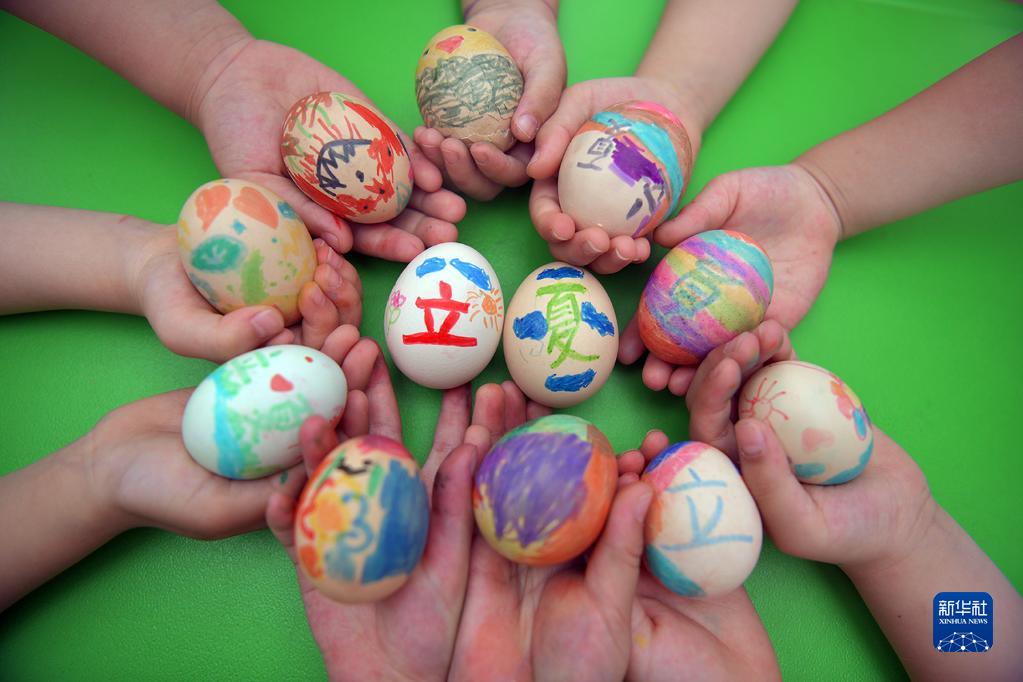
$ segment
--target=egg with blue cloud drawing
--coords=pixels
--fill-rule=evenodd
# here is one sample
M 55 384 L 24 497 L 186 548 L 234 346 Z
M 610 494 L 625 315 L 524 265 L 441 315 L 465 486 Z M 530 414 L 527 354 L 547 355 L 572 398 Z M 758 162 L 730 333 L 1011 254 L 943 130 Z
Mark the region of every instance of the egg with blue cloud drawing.
M 600 282 L 586 269 L 554 261 L 538 268 L 524 279 L 508 306 L 508 316 L 503 339 L 505 360 L 514 382 L 534 401 L 557 408 L 579 404 L 600 390 L 612 372 L 616 361 L 620 333 L 613 305 Z
M 500 283 L 493 268 L 484 256 L 474 249 L 462 243 L 443 243 L 427 249 L 408 264 L 397 280 L 388 298 L 384 313 L 385 338 L 391 358 L 402 373 L 414 382 L 430 388 L 445 389 L 461 385 L 474 379 L 491 361 L 499 344 L 505 317 L 504 302 Z
M 247 352 L 223 364 L 200 383 L 187 402 L 182 419 L 182 435 L 186 449 L 197 463 L 214 473 L 233 479 L 248 479 L 264 477 L 300 462 L 299 429 L 309 416 L 321 416 L 333 425 L 339 420 L 347 400 L 347 383 L 344 373 L 334 360 L 319 351 L 296 345 L 278 345 Z
M 777 436 L 793 465 L 795 476 L 805 483 L 828 485 L 845 483 L 859 476 L 867 466 L 873 451 L 874 435 L 870 420 L 858 396 L 838 377 L 824 368 L 801 361 L 784 361 L 768 365 L 751 376 L 741 391 L 739 403 L 739 418 L 754 418 L 767 423 Z

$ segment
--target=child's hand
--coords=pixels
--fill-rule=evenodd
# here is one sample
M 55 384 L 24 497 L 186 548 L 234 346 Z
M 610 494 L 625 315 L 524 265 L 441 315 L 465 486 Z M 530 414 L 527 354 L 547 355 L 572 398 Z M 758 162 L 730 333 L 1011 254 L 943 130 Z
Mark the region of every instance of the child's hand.
M 308 580 L 296 561 L 293 528 L 297 489 L 273 495 L 266 509 L 267 522 L 294 564 L 312 633 L 322 652 L 330 679 L 443 679 L 447 674 L 465 592 L 470 543 L 474 526 L 471 507 L 472 469 L 476 450 L 470 446 L 459 446 L 469 419 L 470 387 L 464 386 L 445 392 L 431 451 L 421 472 L 432 501 L 427 543 L 422 559 L 402 588 L 384 600 L 374 603 L 350 605 L 333 602 L 317 590 Z M 336 434 L 322 418 L 309 418 L 300 432 L 306 472 L 312 472 L 325 456 L 342 440 L 369 432 L 402 441 L 400 415 L 387 367 L 376 346 L 367 339 L 368 350 L 351 372 L 345 367 L 349 390 L 347 406 Z
M 511 123 L 512 134 L 518 141 L 509 151 L 503 152 L 489 142 L 476 142 L 469 147 L 457 138 L 446 138 L 438 130 L 420 126 L 414 132 L 415 140 L 425 156 L 444 171 L 448 183 L 472 198 L 485 201 L 493 198 L 505 187 L 517 187 L 527 182 L 526 165 L 533 151 L 532 142 L 538 130 L 554 111 L 565 84 L 566 70 L 564 53 L 558 32 L 555 14 L 543 0 L 532 0 L 516 3 L 487 0 L 477 0 L 465 20 L 492 34 L 509 52 L 524 77 L 523 93 Z
M 339 254 L 352 249 L 371 256 L 405 262 L 409 261 L 428 246 L 457 239 L 455 223 L 465 215 L 465 202 L 457 195 L 441 188 L 442 177 L 438 169 L 423 156 L 407 136 L 401 134 L 411 157 L 416 186 L 408 207 L 390 223 L 351 226 L 304 195 L 288 177 L 280 152 L 281 129 L 288 109 L 300 98 L 321 91 L 340 91 L 368 100 L 352 83 L 334 71 L 299 51 L 270 42 L 250 40 L 237 54 L 224 71 L 215 77 L 205 93 L 195 98 L 194 112 L 189 117 L 198 123 L 205 136 L 215 163 L 223 176 L 251 180 L 277 193 L 294 207 L 313 235 L 321 237 Z
M 473 541 L 467 593 L 450 675 L 454 679 L 547 679 L 622 680 L 629 662 L 632 607 L 642 548 L 642 522 L 653 492 L 648 486 L 635 483 L 619 488 L 604 530 L 583 570 L 576 562 L 554 567 L 533 568 L 510 562 L 493 550 L 479 534 Z M 525 399 L 515 385 L 508 381 L 501 386 L 487 384 L 478 390 L 472 425 L 466 433 L 466 442 L 473 444 L 481 460 L 494 441 L 510 429 L 550 411 Z
M 271 306 L 248 306 L 223 315 L 213 309 L 189 281 L 180 260 L 174 226 L 155 230 L 143 249 L 139 252 L 131 282 L 140 310 L 147 318 L 161 341 L 174 353 L 222 362 L 266 343 L 296 343 L 319 349 L 331 333 L 340 325 L 358 325 L 361 320 L 362 284 L 354 267 L 321 240 L 314 240 L 318 263 L 313 281 L 305 285 L 299 295 L 299 309 L 303 321 L 286 330 L 281 312 Z
M 796 163 L 785 166 L 746 169 L 725 174 L 713 180 L 672 220 L 667 221 L 654 231 L 654 240 L 670 249 L 686 238 L 700 232 L 716 229 L 736 230 L 750 235 L 765 249 L 772 263 L 774 274 L 774 293 L 765 318 L 780 321 L 787 328 L 792 329 L 809 310 L 825 283 L 835 245 L 840 236 L 840 223 L 831 200 L 811 174 Z M 643 379 L 646 386 L 655 391 L 667 388 L 676 395 L 684 395 L 694 368 L 677 368 L 649 354 L 644 368 Z M 618 357 L 623 364 L 633 364 L 646 351 L 633 319 L 623 334 Z
M 564 92 L 556 111 L 543 126 L 536 137 L 536 151 L 528 166 L 528 174 L 535 179 L 529 203 L 531 217 L 540 236 L 549 243 L 554 258 L 580 266 L 586 266 L 598 273 L 614 273 L 632 263 L 644 262 L 650 256 L 650 243 L 646 237 L 635 239 L 628 236 L 611 237 L 601 228 L 578 230 L 572 218 L 561 211 L 558 195 L 557 173 L 566 150 L 579 127 L 592 116 L 612 105 L 630 100 L 645 100 L 657 102 L 680 116 L 684 123 L 689 119 L 684 105 L 671 86 L 653 79 L 630 77 L 591 80 L 573 85 Z M 695 131 L 687 131 L 691 136 L 694 158 L 700 142 Z
M 692 439 L 705 442 L 739 459 L 743 478 L 755 499 L 771 539 L 782 551 L 800 557 L 847 567 L 891 563 L 910 553 L 935 515 L 937 508 L 920 467 L 893 441 L 874 426 L 874 453 L 863 474 L 848 483 L 830 486 L 802 485 L 793 473 L 787 456 L 770 427 L 754 419 L 744 419 L 733 425 L 737 396 L 746 378 L 766 363 L 795 358 L 790 345 L 775 321 L 769 321 L 712 352 L 701 365 L 687 395 Z
M 641 572 L 632 611 L 632 648 L 629 660 L 628 678 L 645 680 L 780 679 L 776 656 L 763 625 L 745 590 L 741 588 L 718 598 L 684 598 L 668 590 L 646 569 Z M 644 439 L 640 450 L 623 453 L 619 459 L 620 486 L 636 480 L 647 463 L 669 445 L 669 439 L 660 431 L 651 431 Z

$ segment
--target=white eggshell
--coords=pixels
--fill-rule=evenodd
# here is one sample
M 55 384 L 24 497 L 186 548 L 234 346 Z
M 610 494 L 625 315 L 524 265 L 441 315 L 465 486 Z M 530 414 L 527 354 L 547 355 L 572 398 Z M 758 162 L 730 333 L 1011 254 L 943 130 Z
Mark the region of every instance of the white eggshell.
M 687 597 L 712 597 L 728 593 L 742 585 L 757 563 L 762 543 L 762 523 L 756 504 L 731 460 L 719 450 L 700 442 L 685 442 L 671 445 L 649 463 L 642 477 L 656 491 L 645 521 L 645 559 L 647 567 L 670 590 Z
M 535 401 L 551 407 L 566 407 L 579 404 L 601 389 L 612 371 L 617 357 L 620 331 L 613 306 L 601 283 L 585 269 L 555 261 L 538 268 L 523 280 L 508 307 L 508 322 L 504 331 L 504 355 L 511 377 L 525 394 Z
M 299 345 L 280 345 L 250 351 L 229 361 L 217 369 L 199 384 L 185 407 L 182 424 L 182 434 L 186 449 L 200 465 L 219 475 L 235 479 L 249 479 L 263 477 L 291 466 L 300 460 L 299 429 L 308 416 L 318 415 L 336 425 L 346 403 L 347 381 L 340 367 L 329 357 L 318 351 Z
M 793 464 L 795 474 L 802 482 L 826 485 L 841 484 L 856 478 L 865 468 L 871 456 L 873 447 L 873 432 L 870 420 L 859 398 L 842 380 L 827 370 L 813 364 L 796 361 L 785 361 L 768 365 L 750 377 L 741 392 L 738 415 L 742 418 L 756 418 L 768 424 L 777 436 Z
M 430 388 L 447 389 L 469 382 L 487 366 L 496 351 L 504 321 L 504 304 L 499 280 L 490 263 L 477 251 L 461 243 L 445 243 L 429 248 L 411 261 L 399 277 L 388 299 L 384 320 L 386 342 L 392 359 L 399 370 L 414 382 Z

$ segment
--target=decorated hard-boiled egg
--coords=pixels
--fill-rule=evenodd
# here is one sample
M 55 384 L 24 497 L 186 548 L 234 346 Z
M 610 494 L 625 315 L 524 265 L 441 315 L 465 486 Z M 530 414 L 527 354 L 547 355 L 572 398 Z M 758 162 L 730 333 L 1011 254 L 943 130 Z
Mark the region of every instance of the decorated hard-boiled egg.
M 401 587 L 419 562 L 426 543 L 429 519 L 429 508 L 426 490 L 414 459 L 402 445 L 386 437 L 369 435 L 347 440 L 326 456 L 307 483 L 296 508 L 294 535 L 300 566 L 318 590 L 333 600 L 346 603 L 370 602 L 386 598 Z
M 784 361 L 768 365 L 750 377 L 741 392 L 739 406 L 739 418 L 755 418 L 768 424 L 777 436 L 793 464 L 795 474 L 802 482 L 825 485 L 840 484 L 853 480 L 863 472 L 872 454 L 874 437 L 870 420 L 859 398 L 842 380 L 827 370 L 809 363 L 796 361 Z
M 414 382 L 430 388 L 447 389 L 469 382 L 487 366 L 497 349 L 504 320 L 504 305 L 500 284 L 491 264 L 477 251 L 461 243 L 442 243 L 426 250 L 409 263 L 396 282 L 386 305 L 384 321 L 386 342 L 392 359 L 399 370 Z
M 296 185 L 316 203 L 344 219 L 359 223 L 376 223 L 391 220 L 404 210 L 412 194 L 413 174 L 409 155 L 398 133 L 375 107 L 359 99 L 337 92 L 321 92 L 303 98 L 293 105 L 284 122 L 281 147 L 285 167 Z
M 419 108 L 426 126 L 436 129 L 446 136 L 459 139 L 468 144 L 476 142 L 490 142 L 502 150 L 508 150 L 515 142 L 510 130 L 510 122 L 523 91 L 522 76 L 509 53 L 499 41 L 488 33 L 474 26 L 456 25 L 443 30 L 432 38 L 421 55 L 416 72 L 416 92 Z
M 289 204 L 272 192 L 253 183 L 236 179 L 220 179 L 202 185 L 188 199 L 182 208 L 177 227 L 179 251 L 185 271 L 196 288 L 210 304 L 224 314 L 248 305 L 274 305 L 281 311 L 287 325 L 300 319 L 297 302 L 302 285 L 312 280 L 317 263 L 314 247 L 306 227 Z
M 619 331 L 613 306 L 600 282 L 585 269 L 558 262 L 539 267 L 525 278 L 508 306 L 508 322 L 504 330 L 504 355 L 511 377 L 525 394 L 535 401 L 552 407 L 566 407 L 581 403 L 601 388 L 613 370 L 619 346 Z
M 649 233 L 674 212 L 687 184 L 692 163 L 691 143 L 681 122 L 671 111 L 653 102 L 629 101 L 597 113 L 576 132 L 563 157 L 558 176 L 558 193 L 561 210 L 573 219 L 579 229 L 598 227 L 615 236 L 622 235 L 636 237 Z
M 479 465 L 475 478 L 473 504 L 476 521 L 482 535 L 495 550 L 512 561 L 535 566 L 550 565 L 568 561 L 585 551 L 598 537 L 607 517 L 617 482 L 616 458 L 606 436 L 592 424 L 572 415 L 556 414 L 531 421 L 508 433 L 495 444 Z
M 653 271 L 642 294 L 637 314 L 638 328 L 644 344 L 651 353 L 665 362 L 680 365 L 697 365 L 712 349 L 755 327 L 762 321 L 773 294 L 773 271 L 766 253 L 753 239 L 742 233 L 724 230 L 715 230 L 693 235 L 671 250 Z
M 741 585 L 756 566 L 762 543 L 762 523 L 756 504 L 731 460 L 719 450 L 700 442 L 684 442 L 669 446 L 647 465 L 642 477 L 655 491 L 646 519 L 644 535 L 646 565 L 664 586 L 678 594 L 689 597 L 712 597 L 728 593 Z
M 296 345 L 279 345 L 250 351 L 223 364 L 200 383 L 188 401 L 183 414 L 182 433 L 186 449 L 199 464 L 216 474 L 235 479 L 251 479 L 265 476 L 296 464 L 300 460 L 299 429 L 308 416 L 318 415 L 336 424 L 346 404 L 347 382 L 343 372 L 334 360 L 319 351 Z

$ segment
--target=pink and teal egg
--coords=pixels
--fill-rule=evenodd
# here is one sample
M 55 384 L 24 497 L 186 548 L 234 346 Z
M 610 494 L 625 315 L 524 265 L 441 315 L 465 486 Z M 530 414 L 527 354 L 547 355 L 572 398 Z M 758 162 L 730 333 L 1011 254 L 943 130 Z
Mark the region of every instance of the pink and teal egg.
M 764 249 L 746 234 L 726 230 L 714 230 L 692 236 L 673 248 L 655 268 L 643 292 L 637 314 L 639 332 L 646 347 L 652 354 L 668 363 L 679 365 L 696 365 L 714 348 L 755 327 L 763 320 L 773 294 L 773 273 L 771 263 Z
M 474 514 L 481 533 L 492 547 L 509 560 L 535 566 L 553 565 L 576 558 L 594 542 L 604 526 L 617 483 L 617 462 L 609 440 L 592 424 L 574 415 L 549 415 L 525 424 L 502 437 L 484 458 L 476 474 L 473 495 Z

